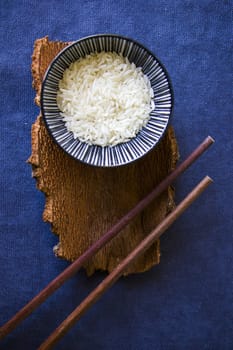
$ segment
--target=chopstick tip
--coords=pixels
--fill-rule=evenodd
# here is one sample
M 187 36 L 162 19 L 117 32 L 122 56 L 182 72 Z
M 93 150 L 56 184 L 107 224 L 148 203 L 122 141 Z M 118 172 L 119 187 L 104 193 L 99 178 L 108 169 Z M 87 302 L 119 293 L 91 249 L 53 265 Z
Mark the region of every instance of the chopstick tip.
M 208 140 L 211 144 L 215 142 L 214 138 L 209 135 L 208 136 L 207 138 Z
M 206 175 L 204 179 L 204 181 L 208 184 L 210 184 L 214 182 L 214 181 L 210 176 Z

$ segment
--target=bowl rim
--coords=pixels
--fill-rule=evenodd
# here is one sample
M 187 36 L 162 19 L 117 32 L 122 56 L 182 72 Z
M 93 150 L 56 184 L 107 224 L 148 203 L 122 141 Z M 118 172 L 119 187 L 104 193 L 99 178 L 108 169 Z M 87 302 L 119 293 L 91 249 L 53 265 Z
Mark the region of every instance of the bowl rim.
M 79 161 L 86 165 L 102 168 L 111 168 L 125 166 L 138 160 L 146 155 L 150 152 L 159 144 L 165 133 L 170 123 L 173 116 L 174 110 L 174 90 L 172 85 L 170 76 L 167 70 L 164 65 L 156 55 L 149 49 L 145 45 L 130 37 L 119 34 L 103 33 L 86 36 L 72 42 L 62 49 L 52 60 L 48 66 L 44 74 L 41 85 L 40 98 L 40 107 L 42 116 L 45 123 L 46 128 L 49 134 L 62 151 L 77 161 Z M 87 162 L 76 157 L 63 148 L 53 134 L 48 124 L 45 116 L 45 112 L 43 100 L 45 84 L 49 73 L 59 58 L 61 56 L 71 47 L 78 44 L 83 41 L 94 38 L 98 38 L 99 37 L 114 37 L 124 39 L 131 42 L 135 44 L 141 48 L 147 51 L 158 63 L 164 72 L 167 80 L 171 97 L 171 104 L 169 117 L 167 123 L 162 132 L 157 142 L 152 147 L 142 154 L 135 158 L 129 161 L 120 164 L 102 165 L 97 165 Z M 118 144 L 111 147 L 116 147 L 120 145 Z M 98 147 L 104 148 L 109 146 L 102 147 L 100 146 Z

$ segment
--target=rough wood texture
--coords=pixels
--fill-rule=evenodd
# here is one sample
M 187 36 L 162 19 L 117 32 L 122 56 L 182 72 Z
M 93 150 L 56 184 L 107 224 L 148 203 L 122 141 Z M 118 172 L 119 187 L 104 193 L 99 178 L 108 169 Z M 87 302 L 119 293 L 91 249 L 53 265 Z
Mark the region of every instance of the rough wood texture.
M 44 221 L 51 223 L 52 231 L 59 235 L 59 243 L 54 249 L 56 256 L 72 261 L 82 254 L 88 247 L 157 184 L 175 167 L 178 157 L 178 150 L 173 128 L 169 127 L 167 132 L 163 139 L 157 147 L 143 158 L 132 164 L 117 168 L 95 168 L 83 164 L 66 155 L 53 141 L 46 130 L 41 113 L 32 127 L 32 152 L 29 162 L 32 166 L 33 174 L 37 181 L 37 188 L 46 194 L 46 202 L 43 217 Z M 174 206 L 174 191 L 170 187 L 110 243 L 109 243 L 88 262 L 85 267 L 89 276 L 97 269 L 111 271 L 167 214 Z M 33 85 L 36 91 L 35 101 L 39 106 L 41 83 L 45 72 L 49 64 L 58 52 L 69 43 L 52 42 L 46 37 L 36 41 L 32 58 L 32 65 Z M 154 265 L 159 263 L 160 257 L 159 240 L 150 249 L 129 268 L 126 274 L 146 271 Z

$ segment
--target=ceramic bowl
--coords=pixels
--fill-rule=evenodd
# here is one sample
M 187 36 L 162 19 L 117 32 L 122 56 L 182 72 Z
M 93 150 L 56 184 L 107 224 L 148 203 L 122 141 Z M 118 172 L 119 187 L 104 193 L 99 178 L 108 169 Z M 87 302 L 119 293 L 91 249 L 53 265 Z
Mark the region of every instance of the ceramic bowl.
M 125 165 L 137 160 L 146 154 L 156 146 L 165 133 L 173 108 L 173 93 L 171 83 L 166 69 L 155 55 L 141 44 L 134 40 L 123 36 L 108 34 L 96 35 L 83 38 L 71 44 L 64 49 L 57 55 L 48 68 L 42 84 L 41 99 L 41 105 L 43 117 L 48 130 L 55 141 L 67 154 L 80 161 L 90 165 L 104 167 L 111 167 Z M 143 73 L 147 75 L 150 81 L 154 94 L 154 108 L 146 125 L 140 130 L 136 136 L 129 141 L 115 146 L 109 146 L 103 147 L 95 145 L 90 145 L 74 138 L 73 133 L 68 131 L 63 120 L 57 105 L 56 99 L 59 83 L 63 76 L 63 72 L 69 67 L 71 63 L 93 52 L 100 52 L 103 51 L 109 51 L 119 53 L 128 58 L 130 62 L 134 62 L 136 66 L 142 67 Z

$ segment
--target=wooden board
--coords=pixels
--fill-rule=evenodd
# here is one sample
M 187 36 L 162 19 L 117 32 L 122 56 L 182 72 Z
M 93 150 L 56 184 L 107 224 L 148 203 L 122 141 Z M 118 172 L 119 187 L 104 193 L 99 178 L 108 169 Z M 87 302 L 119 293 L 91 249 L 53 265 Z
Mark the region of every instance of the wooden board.
M 164 137 L 157 147 L 143 158 L 129 165 L 116 168 L 98 168 L 89 166 L 73 159 L 64 153 L 53 141 L 46 130 L 41 114 L 40 114 L 32 127 L 32 152 L 29 162 L 32 166 L 33 175 L 36 179 L 38 189 L 45 193 L 46 202 L 43 217 L 44 221 L 51 223 L 52 231 L 58 235 L 59 241 L 54 250 L 56 256 L 72 261 L 82 254 L 87 248 L 152 189 L 175 167 L 178 157 L 178 150 L 173 128 L 169 127 Z M 85 266 L 88 276 L 96 270 L 102 270 L 111 271 L 168 213 L 174 206 L 174 190 L 170 187 L 145 210 L 126 228 L 91 259 Z M 68 43 L 52 42 L 46 37 L 35 41 L 32 64 L 33 85 L 36 91 L 35 102 L 40 106 L 40 93 L 43 76 L 50 62 Z M 159 240 L 135 263 L 129 268 L 126 274 L 146 271 L 160 261 L 160 253 Z

